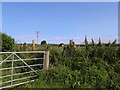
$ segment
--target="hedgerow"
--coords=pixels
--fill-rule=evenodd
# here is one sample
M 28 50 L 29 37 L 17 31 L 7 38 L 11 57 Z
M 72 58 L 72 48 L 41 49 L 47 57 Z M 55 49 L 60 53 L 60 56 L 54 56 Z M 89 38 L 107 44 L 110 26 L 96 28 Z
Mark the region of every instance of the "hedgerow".
M 111 89 L 116 88 L 120 88 L 120 47 L 115 44 L 116 42 L 116 40 L 112 43 L 109 42 L 107 45 L 102 44 L 100 38 L 98 44 L 95 44 L 92 38 L 92 44 L 88 44 L 87 38 L 85 38 L 85 46 L 81 47 L 79 46 L 75 48 L 73 45 L 68 45 L 64 47 L 61 47 L 49 45 L 42 45 L 38 46 L 35 50 L 39 51 L 44 50 L 49 50 L 50 52 L 50 67 L 48 71 L 44 71 L 38 72 L 39 74 L 39 78 L 36 79 L 35 82 L 21 86 L 19 87 L 35 88 L 107 88 Z M 2 34 L 2 50 L 5 51 L 19 51 L 18 49 L 14 48 L 14 39 L 13 39 L 5 34 Z M 34 55 L 30 55 L 30 54 L 23 55 L 19 54 L 20 57 L 24 58 L 28 58 L 35 57 Z M 33 64 L 37 62 L 32 61 L 30 62 L 27 63 L 29 64 Z M 23 64 L 17 63 L 14 64 L 17 65 L 21 65 Z M 27 71 L 24 69 L 19 72 Z M 36 57 L 41 56 L 43 55 L 36 55 Z M 6 66 L 9 65 L 9 64 L 4 65 Z
M 96 45 L 92 39 L 92 44 L 88 44 L 87 40 L 85 40 L 85 45 L 84 47 L 80 47 L 74 48 L 74 46 L 70 45 L 68 45 L 62 48 L 60 47 L 53 47 L 49 48 L 50 54 L 50 69 L 47 71 L 39 72 L 39 76 L 40 76 L 36 81 L 36 82 L 28 84 L 22 87 L 26 87 L 41 88 L 107 88 L 111 89 L 116 88 L 120 88 L 120 47 L 115 44 L 115 40 L 113 43 L 108 43 L 108 45 L 107 46 L 101 43 L 101 41 L 99 38 L 99 43 L 97 44 Z

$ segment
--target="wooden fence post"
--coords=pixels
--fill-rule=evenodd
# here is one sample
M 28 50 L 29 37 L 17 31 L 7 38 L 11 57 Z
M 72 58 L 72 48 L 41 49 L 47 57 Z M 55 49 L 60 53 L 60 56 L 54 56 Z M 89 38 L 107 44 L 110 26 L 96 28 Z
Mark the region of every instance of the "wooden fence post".
M 44 70 L 48 70 L 49 68 L 49 51 L 45 51 L 43 64 L 43 68 Z

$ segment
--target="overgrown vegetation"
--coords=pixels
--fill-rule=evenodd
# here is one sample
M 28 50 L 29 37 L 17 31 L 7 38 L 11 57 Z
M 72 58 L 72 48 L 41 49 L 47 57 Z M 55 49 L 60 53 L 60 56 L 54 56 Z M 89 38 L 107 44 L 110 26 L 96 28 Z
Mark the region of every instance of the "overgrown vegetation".
M 46 45 L 47 44 L 45 40 L 43 40 L 42 42 L 41 40 L 41 45 Z
M 120 47 L 116 45 L 116 40 L 112 43 L 109 42 L 107 45 L 102 44 L 100 38 L 98 44 L 95 44 L 93 38 L 91 44 L 88 43 L 87 38 L 85 38 L 85 46 L 81 47 L 79 46 L 75 48 L 73 45 L 69 45 L 62 47 L 50 45 L 49 44 L 43 45 L 38 45 L 34 50 L 40 51 L 43 50 L 49 50 L 50 52 L 50 67 L 48 71 L 40 71 L 38 72 L 39 76 L 35 81 L 21 86 L 17 86 L 20 88 L 22 87 L 25 88 L 106 88 L 111 89 L 116 88 L 120 88 Z M 23 47 L 16 46 L 15 51 L 21 51 L 24 49 L 20 49 Z M 32 57 L 31 55 L 25 55 L 21 57 L 27 58 Z M 28 47 L 29 48 L 26 48 L 27 51 L 31 51 L 32 49 Z M 9 39 L 12 41 L 12 45 L 14 45 L 12 39 Z M 9 50 L 6 48 L 7 49 L 4 48 L 5 51 Z M 27 62 L 30 63 L 30 64 L 35 62 Z M 7 48 L 9 46 L 8 44 Z M 8 39 L 10 38 L 9 36 Z
M 2 44 L 2 48 L 1 48 L 3 52 L 10 51 L 14 51 L 14 48 L 15 44 L 14 39 L 4 33 L 0 33 L 0 38 L 2 39 L 0 43 L 3 43 L 1 44 L 0 44 L 0 48 Z
M 87 39 L 85 39 L 85 47 L 80 47 L 74 48 L 74 46 L 70 45 L 64 46 L 66 47 L 46 46 L 43 50 L 50 50 L 50 69 L 47 71 L 45 71 L 39 72 L 39 76 L 40 76 L 35 82 L 28 84 L 22 86 L 22 87 L 33 88 L 120 88 L 120 47 L 116 46 L 115 41 L 112 43 L 108 43 L 108 46 L 104 46 L 106 45 L 102 44 L 100 38 L 98 44 L 95 44 L 93 40 L 91 44 L 88 44 Z M 42 50 L 42 49 L 39 48 L 38 50 Z

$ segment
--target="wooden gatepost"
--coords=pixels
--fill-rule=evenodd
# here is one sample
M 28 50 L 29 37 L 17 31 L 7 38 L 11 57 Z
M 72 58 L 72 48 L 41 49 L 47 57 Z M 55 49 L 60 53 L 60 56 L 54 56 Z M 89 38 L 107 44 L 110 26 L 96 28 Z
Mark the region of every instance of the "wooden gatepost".
M 44 55 L 43 68 L 44 70 L 48 70 L 49 68 L 49 51 L 45 51 Z
M 34 50 L 35 46 L 35 42 L 36 41 L 32 40 L 32 50 Z

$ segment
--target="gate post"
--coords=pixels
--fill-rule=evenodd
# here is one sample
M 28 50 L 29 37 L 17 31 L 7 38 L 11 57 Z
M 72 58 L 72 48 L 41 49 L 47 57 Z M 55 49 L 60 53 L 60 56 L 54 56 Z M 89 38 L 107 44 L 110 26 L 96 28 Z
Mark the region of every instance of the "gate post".
M 45 51 L 44 55 L 43 68 L 44 70 L 48 70 L 49 68 L 49 51 Z

